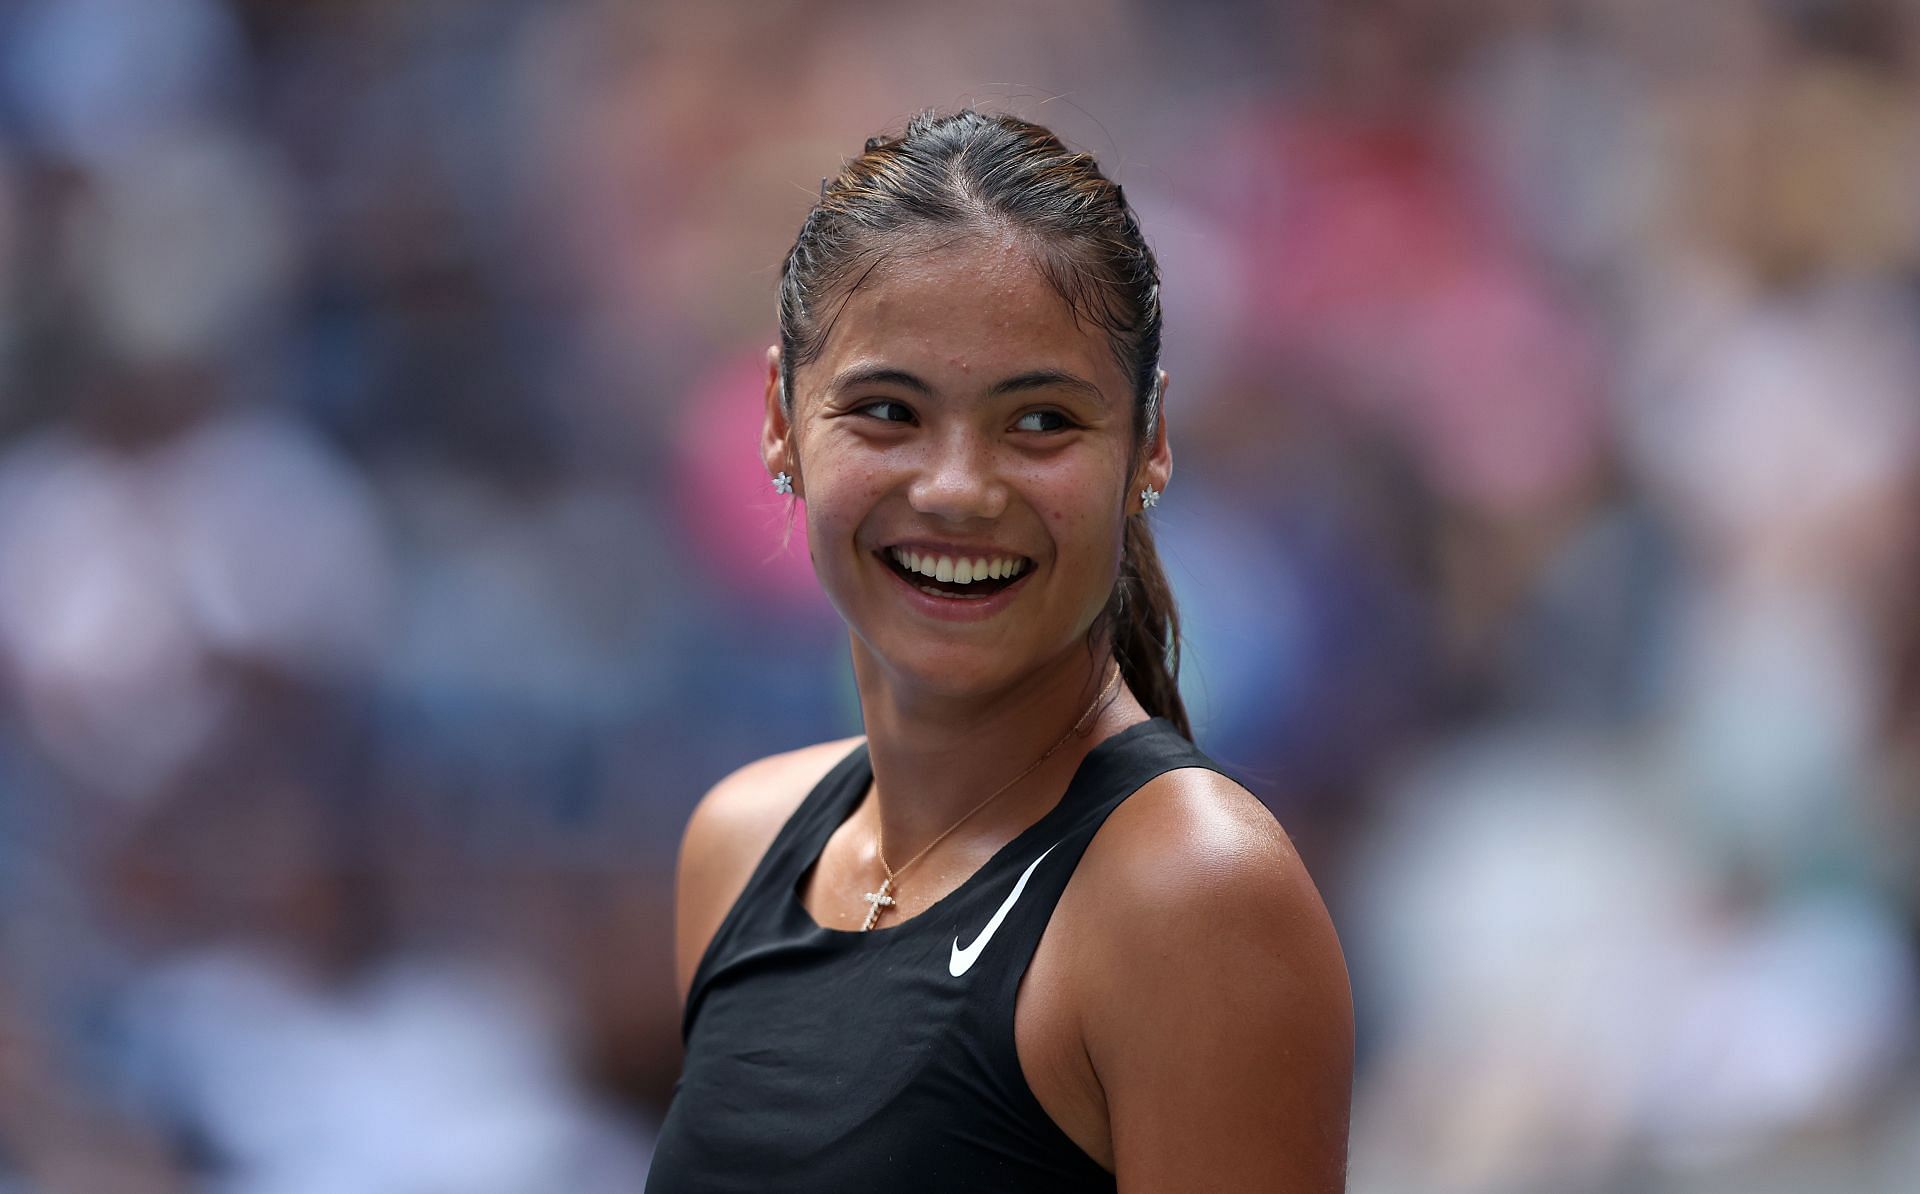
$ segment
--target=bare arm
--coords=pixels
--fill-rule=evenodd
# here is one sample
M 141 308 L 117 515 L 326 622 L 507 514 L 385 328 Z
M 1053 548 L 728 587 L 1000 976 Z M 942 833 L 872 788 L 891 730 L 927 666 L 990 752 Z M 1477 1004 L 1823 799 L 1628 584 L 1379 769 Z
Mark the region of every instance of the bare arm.
M 1154 783 L 1186 787 L 1184 796 L 1143 800 L 1145 789 L 1113 816 L 1127 819 L 1095 878 L 1105 894 L 1094 964 L 1083 998 L 1085 1047 L 1106 1098 L 1116 1176 L 1122 1194 L 1168 1191 L 1273 1191 L 1288 1194 L 1333 1194 L 1344 1190 L 1354 1049 L 1351 996 L 1342 951 L 1319 894 L 1283 832 L 1245 791 L 1212 773 L 1190 772 Z

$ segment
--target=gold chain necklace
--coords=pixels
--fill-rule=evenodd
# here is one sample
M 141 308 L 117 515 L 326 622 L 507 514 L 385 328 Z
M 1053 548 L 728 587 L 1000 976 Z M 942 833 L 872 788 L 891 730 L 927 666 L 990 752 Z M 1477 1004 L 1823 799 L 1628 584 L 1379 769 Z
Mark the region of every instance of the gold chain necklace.
M 877 892 L 866 893 L 863 898 L 871 905 L 861 929 L 864 933 L 874 928 L 884 908 L 894 906 L 896 902 L 891 893 L 900 875 L 920 860 L 947 836 L 1040 766 L 1068 740 L 1081 732 L 1119 682 L 1121 675 L 1119 667 L 1115 663 L 1112 676 L 1075 724 L 1028 767 L 987 797 L 931 841 L 921 851 L 898 868 L 891 867 L 884 857 L 884 822 L 879 821 L 876 831 L 876 853 L 887 876 Z

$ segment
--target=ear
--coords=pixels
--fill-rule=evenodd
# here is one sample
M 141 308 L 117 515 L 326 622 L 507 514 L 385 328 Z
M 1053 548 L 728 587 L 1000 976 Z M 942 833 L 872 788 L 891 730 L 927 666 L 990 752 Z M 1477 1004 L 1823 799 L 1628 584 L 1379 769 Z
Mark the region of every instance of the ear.
M 1170 376 L 1163 369 L 1157 374 L 1159 394 L 1156 426 L 1128 498 L 1128 511 L 1139 514 L 1143 508 L 1140 495 L 1143 488 L 1149 486 L 1162 493 L 1166 492 L 1172 473 L 1172 460 L 1168 437 L 1168 423 L 1166 397 Z
M 770 477 L 784 471 L 794 478 L 795 490 L 798 494 L 798 473 L 790 452 L 790 420 L 781 403 L 781 355 L 778 345 L 768 348 L 764 396 L 764 415 L 761 442 L 761 451 L 763 462 Z

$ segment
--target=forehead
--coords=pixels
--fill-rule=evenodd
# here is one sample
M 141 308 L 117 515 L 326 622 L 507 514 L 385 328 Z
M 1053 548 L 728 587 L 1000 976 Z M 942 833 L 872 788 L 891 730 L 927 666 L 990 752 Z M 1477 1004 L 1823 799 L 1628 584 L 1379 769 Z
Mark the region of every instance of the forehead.
M 1068 371 L 1095 383 L 1111 403 L 1123 400 L 1127 383 L 1100 328 L 1079 318 L 1038 267 L 1029 251 L 1011 236 L 975 232 L 893 248 L 857 286 L 833 320 L 822 353 L 810 370 L 817 381 L 832 377 L 853 362 L 882 363 L 915 372 L 939 388 L 983 388 L 1010 374 L 1048 368 Z

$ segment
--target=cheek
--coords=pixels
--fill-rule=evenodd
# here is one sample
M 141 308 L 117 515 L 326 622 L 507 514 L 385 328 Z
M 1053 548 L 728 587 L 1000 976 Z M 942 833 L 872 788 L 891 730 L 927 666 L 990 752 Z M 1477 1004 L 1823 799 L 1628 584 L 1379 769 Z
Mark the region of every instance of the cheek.
M 1115 500 L 1106 496 L 1106 487 L 1092 479 L 1079 484 L 1047 487 L 1044 491 L 1031 491 L 1048 532 L 1063 560 L 1070 560 L 1075 568 L 1088 571 L 1089 577 L 1098 576 L 1110 579 L 1117 573 L 1124 535 L 1124 511 Z
M 1083 550 L 1090 544 L 1097 550 L 1122 524 L 1124 502 L 1121 495 L 1123 462 L 1104 453 L 1091 451 L 1047 465 L 1012 472 L 1010 478 L 1024 499 L 1039 513 L 1049 532 L 1064 546 L 1070 543 Z
M 821 467 L 808 474 L 803 506 L 811 544 L 827 546 L 844 542 L 856 534 L 863 522 L 877 506 L 888 489 L 888 479 L 880 470 L 838 460 L 832 467 Z

